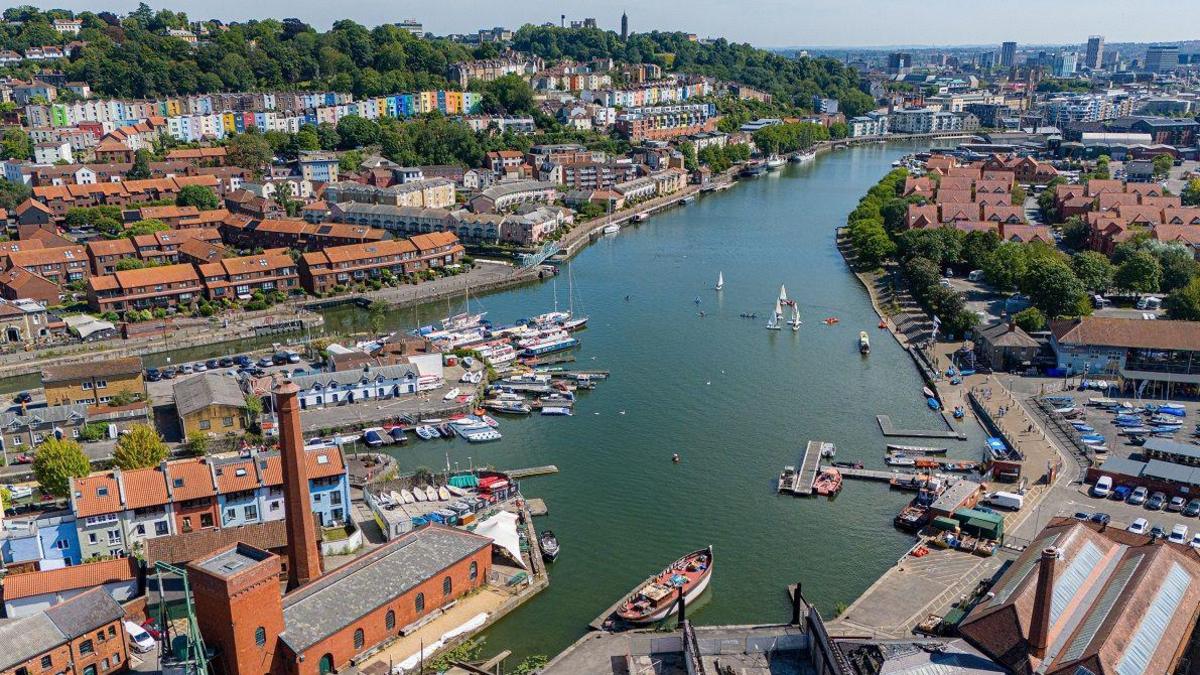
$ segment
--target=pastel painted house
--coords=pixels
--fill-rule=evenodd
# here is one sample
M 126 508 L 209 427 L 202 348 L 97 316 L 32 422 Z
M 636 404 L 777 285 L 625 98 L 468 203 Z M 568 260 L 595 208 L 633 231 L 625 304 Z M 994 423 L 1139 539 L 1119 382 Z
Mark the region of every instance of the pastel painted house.
M 76 516 L 67 510 L 59 510 L 26 517 L 6 520 L 0 532 L 0 559 L 10 571 L 50 570 L 79 564 L 83 558 L 76 526 Z

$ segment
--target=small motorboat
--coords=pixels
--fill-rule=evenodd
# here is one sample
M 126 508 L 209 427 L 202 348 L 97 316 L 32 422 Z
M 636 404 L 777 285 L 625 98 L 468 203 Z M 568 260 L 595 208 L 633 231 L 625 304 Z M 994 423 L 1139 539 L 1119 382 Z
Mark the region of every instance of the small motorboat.
M 552 416 L 572 416 L 572 411 L 570 407 L 560 406 L 543 406 L 540 411 L 541 415 Z
M 965 409 L 961 406 L 956 406 L 953 411 L 953 417 L 956 419 L 963 419 L 965 416 Z
M 411 490 L 416 502 L 423 502 L 428 501 L 427 494 L 424 488 L 415 487 Z
M 931 410 L 938 411 L 941 409 L 941 404 L 934 398 L 927 398 L 927 404 Z
M 451 495 L 448 489 L 444 486 L 440 486 L 437 491 L 438 492 L 438 496 L 441 501 L 448 501 L 451 499 Z
M 430 440 L 439 437 L 438 433 L 432 426 L 426 425 L 422 425 L 415 428 L 417 435 L 424 440 Z
M 388 430 L 388 434 L 391 438 L 393 443 L 405 443 L 408 438 L 403 428 L 399 426 L 395 426 Z
M 450 401 L 455 399 L 460 396 L 461 392 L 459 388 L 451 388 L 443 397 L 443 401 Z
M 860 353 L 864 355 L 869 354 L 871 349 L 870 344 L 869 337 L 866 331 L 860 331 L 859 335 L 858 346 Z
M 1083 432 L 1094 432 L 1097 430 L 1091 426 L 1084 423 L 1073 423 L 1072 425 L 1076 431 Z
M 828 317 L 823 319 L 823 323 L 827 325 L 833 325 L 838 324 L 840 320 L 836 317 Z
M 885 456 L 885 461 L 889 466 L 906 467 L 916 467 L 916 460 L 913 458 L 903 454 L 895 453 L 897 454 L 890 454 Z
M 962 382 L 962 378 L 958 375 L 954 375 L 950 380 L 950 384 L 955 385 L 960 385 Z
M 926 398 L 936 398 L 936 394 L 928 387 L 923 387 L 922 392 Z
M 603 228 L 603 234 L 617 234 L 620 230 L 620 225 L 615 223 L 607 225 Z
M 560 546 L 557 539 L 551 530 L 544 530 L 539 537 L 539 541 L 543 558 L 548 562 L 554 562 L 558 556 L 560 551 Z
M 896 444 L 886 444 L 887 450 L 891 452 L 900 453 L 907 455 L 922 455 L 926 456 L 933 455 L 946 455 L 949 448 L 943 447 L 913 446 Z
M 426 500 L 430 502 L 438 501 L 438 493 L 436 489 L 431 485 L 425 489 Z
M 679 454 L 677 453 L 673 453 L 672 456 L 672 462 L 677 464 L 681 462 L 681 458 Z
M 653 623 L 668 618 L 678 611 L 678 597 L 682 592 L 685 607 L 696 599 L 707 587 L 711 578 L 713 567 L 712 546 L 685 555 L 660 572 L 649 578 L 641 584 L 617 606 L 616 614 L 618 618 L 628 623 L 641 625 Z
M 780 474 L 777 487 L 777 492 L 784 492 L 790 490 L 793 484 L 795 475 L 795 467 L 790 465 L 784 467 Z
M 416 501 L 414 496 L 412 492 L 406 488 L 402 488 L 399 493 L 403 504 L 411 504 Z
M 385 433 L 382 428 L 369 428 L 364 430 L 363 435 L 363 442 L 369 447 L 374 448 L 382 446 L 385 442 Z M 390 442 L 390 436 L 387 436 L 387 437 Z

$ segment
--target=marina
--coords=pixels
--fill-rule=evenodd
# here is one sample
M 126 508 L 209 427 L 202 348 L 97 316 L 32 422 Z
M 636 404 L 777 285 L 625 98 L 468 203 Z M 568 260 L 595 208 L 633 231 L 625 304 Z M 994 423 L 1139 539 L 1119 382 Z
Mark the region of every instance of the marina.
M 782 477 L 778 491 L 800 496 L 812 495 L 814 491 L 814 484 L 817 478 L 822 457 L 832 457 L 836 451 L 832 443 L 821 441 L 808 441 L 798 461 L 799 470 L 793 473 L 790 487 L 784 487 Z
M 947 430 L 901 429 L 896 429 L 889 415 L 881 414 L 876 416 L 877 423 L 882 434 L 887 437 L 934 438 L 940 438 L 960 440 L 967 440 L 966 434 L 955 426 L 947 413 L 941 413 L 937 416 L 946 424 Z

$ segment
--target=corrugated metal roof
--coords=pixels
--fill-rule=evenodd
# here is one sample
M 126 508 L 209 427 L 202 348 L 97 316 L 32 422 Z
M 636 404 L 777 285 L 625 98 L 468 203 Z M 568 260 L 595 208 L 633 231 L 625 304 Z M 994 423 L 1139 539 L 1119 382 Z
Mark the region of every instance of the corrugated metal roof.
M 1168 626 L 1192 580 L 1192 576 L 1178 563 L 1173 563 L 1163 583 L 1133 636 L 1116 668 L 1117 675 L 1143 675 Z
M 1029 576 L 1038 562 L 1042 550 L 1047 547 L 1053 545 L 1058 541 L 1060 534 L 1056 533 L 1038 539 L 1035 543 L 1027 548 L 1023 558 L 1018 564 L 1017 571 L 1008 581 L 1004 587 L 996 595 L 991 604 L 997 606 L 1004 604 Z
M 1068 647 L 1058 660 L 1064 664 L 1081 658 L 1123 592 L 1132 576 L 1144 558 L 1144 554 L 1136 554 L 1121 563 L 1098 602 L 1093 607 L 1091 612 Z
M 1156 459 L 1152 459 L 1147 462 L 1142 474 L 1144 476 L 1163 479 L 1174 482 L 1192 484 L 1199 478 L 1197 468 Z
M 1079 551 L 1068 565 L 1066 570 L 1054 580 L 1050 619 L 1051 626 L 1056 624 L 1067 606 L 1076 595 L 1088 577 L 1099 564 L 1103 558 L 1103 554 L 1097 546 L 1090 542 L 1085 542 Z

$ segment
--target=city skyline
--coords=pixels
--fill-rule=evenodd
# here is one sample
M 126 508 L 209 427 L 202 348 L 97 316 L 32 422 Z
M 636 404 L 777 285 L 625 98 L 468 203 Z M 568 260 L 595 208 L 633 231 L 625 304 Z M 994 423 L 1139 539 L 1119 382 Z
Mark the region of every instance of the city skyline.
M 176 0 L 152 3 L 153 8 L 187 12 L 192 19 L 238 21 L 270 17 L 296 17 L 319 28 L 327 28 L 336 20 L 347 18 L 369 26 L 415 18 L 434 34 L 469 33 L 491 25 L 515 28 L 527 23 L 557 22 L 563 14 L 568 21 L 594 16 L 602 29 L 618 31 L 621 12 L 630 12 L 630 32 L 653 30 L 686 31 L 705 37 L 722 37 L 763 47 L 879 48 L 913 46 L 982 46 L 1013 39 L 1022 45 L 1084 44 L 1090 34 L 1104 34 L 1107 42 L 1169 42 L 1193 39 L 1200 34 L 1200 20 L 1163 22 L 1157 20 L 1178 7 L 1166 0 L 1149 0 L 1134 7 L 1111 0 L 1091 2 L 1085 15 L 1069 4 L 1053 5 L 1016 0 L 1003 15 L 986 15 L 948 0 L 937 0 L 917 7 L 907 3 L 848 0 L 834 7 L 808 1 L 791 3 L 769 0 L 763 8 L 778 15 L 779 20 L 746 22 L 740 8 L 715 0 L 701 0 L 692 3 L 664 2 L 632 7 L 626 0 L 603 0 L 585 4 L 532 0 L 515 7 L 472 1 L 447 5 L 366 1 L 349 6 L 301 5 L 280 0 L 267 0 L 251 5 L 225 0 L 203 3 Z M 44 9 L 55 7 L 78 11 L 132 11 L 139 0 L 116 0 L 101 6 L 80 0 L 33 3 Z

